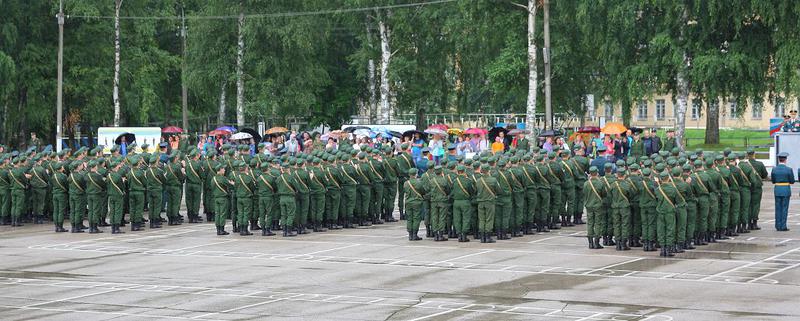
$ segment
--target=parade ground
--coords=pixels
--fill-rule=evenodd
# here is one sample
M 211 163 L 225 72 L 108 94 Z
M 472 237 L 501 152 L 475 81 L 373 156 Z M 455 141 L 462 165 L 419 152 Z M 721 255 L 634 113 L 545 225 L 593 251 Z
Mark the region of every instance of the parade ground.
M 619 253 L 612 248 L 588 250 L 584 225 L 490 244 L 456 242 L 408 241 L 403 222 L 305 235 L 292 238 L 230 235 L 216 237 L 213 223 L 186 224 L 118 235 L 104 234 L 52 233 L 52 225 L 1 226 L 0 236 L 0 320 L 143 320 L 147 319 L 214 320 L 648 320 L 800 320 L 800 223 L 800 199 L 794 197 L 789 212 L 789 232 L 774 232 L 772 185 L 766 184 L 760 224 L 764 229 L 663 259 L 655 252 L 642 252 L 640 247 Z

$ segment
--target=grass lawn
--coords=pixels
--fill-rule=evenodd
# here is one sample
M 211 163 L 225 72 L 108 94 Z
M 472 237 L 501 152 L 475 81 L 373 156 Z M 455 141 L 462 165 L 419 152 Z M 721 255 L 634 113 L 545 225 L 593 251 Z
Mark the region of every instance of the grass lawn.
M 765 130 L 724 129 L 720 129 L 720 144 L 704 144 L 705 134 L 705 129 L 686 129 L 685 136 L 687 143 L 687 150 L 693 150 L 697 148 L 701 148 L 705 150 L 720 151 L 726 148 L 730 148 L 736 151 L 744 151 L 750 147 L 755 147 L 758 152 L 768 152 L 773 143 L 773 139 L 769 137 L 769 132 Z M 659 135 L 663 137 L 665 136 L 664 130 L 659 130 Z

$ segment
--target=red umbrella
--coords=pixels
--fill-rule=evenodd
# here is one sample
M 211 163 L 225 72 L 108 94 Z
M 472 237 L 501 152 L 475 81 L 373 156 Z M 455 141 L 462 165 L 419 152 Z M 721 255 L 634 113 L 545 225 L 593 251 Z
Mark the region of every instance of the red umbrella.
M 485 135 L 489 132 L 485 129 L 479 128 L 469 128 L 463 133 L 472 135 L 474 134 L 481 135 Z
M 599 132 L 601 131 L 600 127 L 594 126 L 583 126 L 585 127 L 580 127 L 578 130 L 579 133 L 594 133 Z
M 444 124 L 435 124 L 429 126 L 428 129 L 438 129 L 446 132 L 449 128 L 450 127 Z
M 182 133 L 183 131 L 184 130 L 180 128 L 175 126 L 170 126 L 162 129 L 162 133 Z
M 217 129 L 209 132 L 208 135 L 213 136 L 222 136 L 229 135 L 232 133 L 230 132 L 225 130 L 221 130 Z

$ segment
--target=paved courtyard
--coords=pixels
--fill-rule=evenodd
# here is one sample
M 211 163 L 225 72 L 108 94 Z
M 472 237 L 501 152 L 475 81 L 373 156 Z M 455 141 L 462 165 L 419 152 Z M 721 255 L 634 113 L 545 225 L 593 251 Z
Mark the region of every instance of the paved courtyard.
M 306 235 L 292 238 L 230 235 L 217 237 L 212 223 L 188 224 L 120 235 L 102 234 L 53 233 L 50 225 L 28 225 L 18 228 L 0 227 L 0 320 L 144 320 L 149 319 L 222 320 L 653 320 L 800 320 L 800 200 L 794 198 L 789 220 L 791 232 L 774 232 L 772 187 L 766 185 L 761 223 L 763 229 L 666 259 L 657 257 L 658 252 L 599 250 L 586 248 L 585 225 L 490 244 L 430 241 L 408 242 L 403 222 Z

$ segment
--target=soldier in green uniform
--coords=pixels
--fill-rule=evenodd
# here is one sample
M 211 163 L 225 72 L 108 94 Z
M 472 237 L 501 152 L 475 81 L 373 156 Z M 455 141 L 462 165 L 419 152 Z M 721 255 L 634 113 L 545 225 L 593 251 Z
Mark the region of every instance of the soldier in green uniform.
M 763 181 L 768 178 L 768 174 L 765 165 L 756 159 L 754 149 L 750 148 L 747 152 L 748 161 L 753 168 L 756 179 L 751 180 L 751 201 L 749 219 L 750 229 L 755 230 L 760 230 L 760 228 L 757 224 L 759 217 L 761 203 L 763 190 Z
M 548 223 L 550 229 L 561 229 L 558 225 L 559 216 L 565 213 L 565 205 L 564 200 L 562 197 L 563 189 L 562 184 L 565 177 L 564 171 L 557 161 L 555 152 L 549 152 L 547 166 L 548 179 L 550 182 L 550 215 Z
M 456 165 L 457 176 L 453 179 L 454 183 L 451 192 L 453 200 L 453 207 L 452 211 L 453 215 L 453 224 L 459 239 L 459 242 L 469 242 L 467 235 L 470 226 L 471 210 L 471 201 L 475 194 L 475 188 L 472 181 L 467 176 L 465 172 L 467 168 L 463 165 Z
M 726 156 L 724 162 L 726 168 L 729 174 L 727 181 L 729 183 L 730 195 L 729 193 L 730 201 L 730 208 L 727 223 L 725 226 L 728 232 L 728 236 L 738 236 L 738 223 L 741 203 L 740 182 L 739 172 L 735 165 L 734 155 L 730 154 Z
M 454 238 L 458 236 L 453 225 L 453 201 L 452 194 L 447 197 L 447 204 L 445 207 L 445 234 L 450 238 Z M 454 155 L 448 156 L 448 158 L 453 158 L 453 161 L 442 160 L 442 164 L 444 175 L 447 180 L 447 184 L 451 187 L 451 192 L 454 187 L 454 179 L 456 175 L 455 169 L 456 165 L 455 157 Z
M 707 245 L 706 236 L 708 230 L 709 224 L 710 192 L 715 191 L 715 187 L 711 182 L 711 178 L 703 168 L 704 162 L 698 159 L 694 163 L 694 172 L 690 174 L 691 176 L 691 181 L 692 191 L 696 199 L 696 226 L 694 238 L 695 245 Z M 713 206 L 717 206 L 715 202 Z
M 120 230 L 123 216 L 123 205 L 125 197 L 125 183 L 126 179 L 122 169 L 124 165 L 121 161 L 112 161 L 109 165 L 111 169 L 107 176 L 107 190 L 110 219 L 111 218 L 112 234 L 119 234 L 124 232 Z
M 44 158 L 34 158 L 34 164 L 28 173 L 32 176 L 29 181 L 30 185 L 30 197 L 32 206 L 33 220 L 35 224 L 42 224 L 45 206 L 47 190 L 49 185 L 49 181 L 47 173 L 43 164 Z
M 202 221 L 199 210 L 200 208 L 201 199 L 204 199 L 202 194 L 204 190 L 203 183 L 207 174 L 204 167 L 199 160 L 200 155 L 197 149 L 191 149 L 188 155 L 188 159 L 182 162 L 185 174 L 185 200 L 187 211 L 187 216 L 189 220 L 189 223 L 201 223 Z
M 590 161 L 585 155 L 585 149 L 579 146 L 575 151 L 575 155 L 572 159 L 573 168 L 576 170 L 575 174 L 575 203 L 574 212 L 567 214 L 573 216 L 573 224 L 576 225 L 585 224 L 582 218 L 585 199 L 584 200 L 585 193 L 583 189 L 587 180 Z
M 524 155 L 518 169 L 522 172 L 521 182 L 525 189 L 524 191 L 526 208 L 525 209 L 523 220 L 524 223 L 522 227 L 523 233 L 527 235 L 533 234 L 532 228 L 535 221 L 535 213 L 538 207 L 538 188 L 537 183 L 534 177 L 536 175 L 532 159 L 529 155 Z
M 753 185 L 752 181 L 758 179 L 752 166 L 745 159 L 745 153 L 737 153 L 738 161 L 736 173 L 738 173 L 740 180 L 739 179 L 740 187 L 740 212 L 738 222 L 739 233 L 750 233 L 749 229 L 751 226 L 750 222 L 752 186 Z
M 384 155 L 383 159 L 384 163 L 384 175 L 383 212 L 383 219 L 387 222 L 394 222 L 396 221 L 393 216 L 394 208 L 396 200 L 398 183 L 399 168 L 398 163 L 399 159 L 392 157 L 392 151 L 391 147 L 386 146 L 383 150 Z
M 235 173 L 233 181 L 234 190 L 236 194 L 237 206 L 238 212 L 235 214 L 238 215 L 237 221 L 239 228 L 239 232 L 241 236 L 248 236 L 253 234 L 248 230 L 248 226 L 252 212 L 254 182 L 251 175 L 249 166 L 242 160 L 238 160 L 234 162 L 234 166 L 238 169 L 238 173 Z
M 709 208 L 707 221 L 706 236 L 705 241 L 708 243 L 715 243 L 717 238 L 717 228 L 720 210 L 722 206 L 720 198 L 720 193 L 722 188 L 721 175 L 716 170 L 714 158 L 713 156 L 708 156 L 704 161 L 706 170 L 704 172 L 709 178 L 707 187 L 709 191 Z
M 383 224 L 383 220 L 381 220 L 383 204 L 384 185 L 383 168 L 383 164 L 381 156 L 374 148 L 370 156 L 369 154 L 367 160 L 368 168 L 367 172 L 370 177 L 372 192 L 369 205 L 369 218 L 373 224 Z
M 402 203 L 406 203 L 404 205 L 407 214 L 406 219 L 407 219 L 406 226 L 409 235 L 408 238 L 409 241 L 417 241 L 422 239 L 418 235 L 419 226 L 422 218 L 422 206 L 424 202 L 424 196 L 428 191 L 428 187 L 422 179 L 417 177 L 418 172 L 416 168 L 410 168 L 406 170 L 409 178 L 404 184 L 403 189 L 405 190 L 403 194 L 405 198 Z
M 161 221 L 160 210 L 162 202 L 162 194 L 164 187 L 165 174 L 162 168 L 160 168 L 159 155 L 151 155 L 149 161 L 149 166 L 145 171 L 145 176 L 147 191 L 149 212 L 148 213 L 148 217 L 150 228 L 161 228 Z
M 55 232 L 68 232 L 63 227 L 64 218 L 67 208 L 67 193 L 69 192 L 68 187 L 69 186 L 67 176 L 63 173 L 65 172 L 63 163 L 57 163 L 52 166 L 54 170 L 51 180 L 52 186 L 53 220 L 55 227 Z
M 98 229 L 98 225 L 101 218 L 101 211 L 106 188 L 106 178 L 98 171 L 98 162 L 95 160 L 90 160 L 88 164 L 89 171 L 86 175 L 86 195 L 88 211 L 89 214 L 88 219 L 90 225 L 90 229 L 89 233 L 101 233 L 104 232 Z
M 604 198 L 604 206 L 600 213 L 600 217 L 604 220 L 606 229 L 603 235 L 603 241 L 602 245 L 608 246 L 613 245 L 617 245 L 613 238 L 614 231 L 613 230 L 614 225 L 612 217 L 611 197 Z M 611 192 L 613 184 L 615 183 L 616 179 L 612 172 L 613 170 L 613 164 L 609 163 L 604 163 L 604 174 L 601 178 L 605 186 L 607 193 Z
M 639 133 L 635 133 L 634 135 L 633 133 L 633 139 L 628 156 L 637 159 L 642 156 L 645 155 L 644 144 L 640 137 Z
M 341 162 L 339 170 L 342 175 L 341 185 L 342 189 L 342 198 L 340 201 L 340 215 L 342 216 L 343 228 L 355 228 L 352 224 L 357 218 L 354 217 L 355 212 L 354 212 L 358 202 L 358 187 L 361 177 L 348 154 L 342 154 L 340 158 Z
M 295 179 L 297 191 L 296 196 L 297 202 L 295 218 L 295 222 L 297 230 L 297 234 L 306 234 L 307 232 L 305 228 L 309 219 L 310 197 L 310 190 L 308 186 L 310 177 L 309 173 L 303 168 L 304 161 L 301 159 L 296 159 L 293 165 L 295 166 L 293 173 Z
M 540 154 L 535 157 L 536 164 L 534 166 L 537 191 L 537 196 L 538 206 L 535 215 L 536 224 L 537 228 L 536 232 L 549 232 L 550 194 L 550 181 L 548 180 L 549 172 L 543 155 Z
M 526 187 L 523 182 L 524 177 L 524 173 L 522 169 L 519 165 L 519 157 L 513 155 L 509 160 L 507 174 L 508 172 L 512 190 L 512 199 L 513 211 L 509 219 L 509 230 L 512 237 L 520 237 L 524 235 L 526 204 Z
M 328 229 L 335 230 L 340 228 L 338 224 L 340 212 L 342 195 L 343 195 L 342 186 L 343 180 L 344 178 L 338 166 L 337 167 L 336 157 L 332 155 L 327 155 L 327 162 L 323 169 L 327 182 L 327 189 L 325 203 L 325 208 L 326 220 Z
M 476 184 L 476 197 L 478 204 L 477 210 L 478 212 L 478 234 L 480 235 L 481 243 L 495 243 L 491 236 L 491 230 L 495 223 L 495 210 L 497 207 L 497 195 L 500 194 L 500 186 L 497 179 L 491 175 L 481 175 Z M 483 164 L 480 168 L 481 172 L 488 174 L 491 168 L 488 164 Z
M 73 161 L 69 177 L 69 200 L 71 229 L 71 233 L 79 233 L 83 232 L 82 228 L 83 214 L 86 207 L 86 197 L 85 199 L 86 182 L 85 173 L 83 172 L 85 164 L 83 161 Z
M 325 196 L 327 189 L 328 182 L 325 173 L 321 167 L 321 160 L 315 156 L 312 162 L 313 166 L 308 169 L 309 173 L 310 210 L 314 232 L 323 232 L 328 230 L 324 226 L 325 202 Z
M 31 175 L 27 173 L 27 169 L 25 167 L 25 159 L 19 156 L 13 159 L 12 163 L 14 166 L 9 172 L 9 176 L 11 183 L 10 191 L 11 205 L 11 214 L 12 222 L 11 227 L 23 226 L 21 219 L 22 215 L 26 208 L 26 193 Z
M 629 219 L 630 232 L 629 247 L 642 247 L 641 239 L 642 233 L 642 220 L 640 204 L 639 205 L 640 194 L 644 193 L 642 183 L 643 185 L 643 179 L 641 175 L 639 164 L 634 163 L 629 166 L 630 174 L 625 178 L 631 186 L 631 194 L 629 199 L 630 207 L 630 221 Z
M 397 199 L 401 200 L 405 200 L 405 189 L 404 191 L 405 181 L 410 177 L 408 174 L 410 169 L 416 168 L 412 157 L 407 153 L 408 145 L 404 143 L 405 144 L 401 144 L 401 151 L 395 158 L 398 177 L 397 178 L 398 194 Z M 404 202 L 398 202 L 398 208 L 401 220 L 405 219 L 405 213 Z
M 657 194 L 658 203 L 656 210 L 658 214 L 657 229 L 658 242 L 661 244 L 661 251 L 660 256 L 664 257 L 673 256 L 673 245 L 675 242 L 676 207 L 675 203 L 678 197 L 677 195 L 678 191 L 671 182 L 671 177 L 668 172 L 664 171 L 659 174 L 660 183 L 657 189 Z
M 11 224 L 10 203 L 11 200 L 10 193 L 11 184 L 15 183 L 11 181 L 10 173 L 11 169 L 11 156 L 3 156 L 0 160 L 0 224 L 5 225 Z
M 442 167 L 439 165 L 434 166 L 434 174 L 430 179 L 430 200 L 431 204 L 430 210 L 431 224 L 435 236 L 434 241 L 447 241 L 445 230 L 448 200 L 450 196 L 450 187 L 444 175 Z
M 676 190 L 677 199 L 674 200 L 675 208 L 675 247 L 673 248 L 673 252 L 678 253 L 683 253 L 683 244 L 686 240 L 687 218 L 686 206 L 687 208 L 686 195 L 691 187 L 687 183 L 682 180 L 682 167 L 676 166 L 671 169 L 671 178 L 670 183 Z
M 561 151 L 561 159 L 559 164 L 563 170 L 562 189 L 562 201 L 565 206 L 559 206 L 561 222 L 561 227 L 570 227 L 575 225 L 571 221 L 571 216 L 576 210 L 576 194 L 575 196 L 576 188 L 576 176 L 584 174 L 582 173 L 578 173 L 578 169 L 574 167 L 574 163 L 570 162 L 571 151 L 567 150 Z
M 186 175 L 179 155 L 177 149 L 168 156 L 168 163 L 166 164 L 164 189 L 166 189 L 166 198 L 168 196 L 166 213 L 168 221 L 168 225 L 180 225 L 181 223 L 179 219 L 180 215 L 179 211 L 181 202 L 184 182 Z
M 616 251 L 629 250 L 628 243 L 628 239 L 630 236 L 630 200 L 633 193 L 632 191 L 633 187 L 626 178 L 626 170 L 621 167 L 617 169 L 617 176 L 615 181 L 608 193 L 611 203 L 611 215 L 614 226 L 614 230 L 613 234 L 616 240 Z
M 730 214 L 731 206 L 730 172 L 724 162 L 724 156 L 720 155 L 716 155 L 715 160 L 715 169 L 720 176 L 719 183 L 720 181 L 719 190 L 719 208 L 717 220 L 717 239 L 727 239 L 727 236 L 731 235 L 728 229 L 728 218 Z
M 639 209 L 642 225 L 642 238 L 644 241 L 644 251 L 655 251 L 656 234 L 657 224 L 657 212 L 656 214 L 657 200 L 656 191 L 654 181 L 651 177 L 652 172 L 650 168 L 646 168 L 642 170 L 642 180 L 640 185 L 642 190 L 639 194 Z
M 680 181 L 688 187 L 685 192 L 679 189 L 686 202 L 686 211 L 687 215 L 686 220 L 686 228 L 685 239 L 682 243 L 682 248 L 691 250 L 696 248 L 692 244 L 696 237 L 698 211 L 697 198 L 694 192 L 694 188 L 692 185 L 693 178 L 691 176 L 693 167 L 688 164 L 684 164 L 682 168 L 684 170 Z
M 431 180 L 434 176 L 434 172 L 433 168 L 436 163 L 432 162 L 417 162 L 418 166 L 420 166 L 424 163 L 426 167 L 426 171 L 422 172 L 421 179 L 427 184 L 428 188 L 428 193 L 424 194 L 425 201 L 423 203 L 423 217 L 424 223 L 426 227 L 426 238 L 430 238 L 434 237 L 434 230 L 432 226 L 431 213 L 431 193 L 433 186 Z
M 258 172 L 256 176 L 255 187 L 256 195 L 257 193 L 258 206 L 256 207 L 258 220 L 262 231 L 262 236 L 271 236 L 275 235 L 271 230 L 272 222 L 276 213 L 274 211 L 275 196 L 276 190 L 275 188 L 276 184 L 275 179 L 277 175 L 270 168 L 269 162 L 264 162 L 260 163 Z
M 508 163 L 503 159 L 496 162 L 497 166 L 491 175 L 497 179 L 499 188 L 496 200 L 496 204 L 494 226 L 498 241 L 508 239 L 507 233 L 509 226 L 509 222 L 513 214 L 513 198 L 512 194 L 513 185 L 511 175 L 506 168 Z M 489 161 L 489 165 L 495 164 L 495 160 L 492 156 Z
M 215 202 L 212 194 L 215 187 L 212 184 L 211 180 L 214 176 L 216 172 L 215 168 L 217 163 L 216 160 L 216 151 L 209 151 L 210 153 L 205 155 L 202 164 L 202 172 L 204 173 L 203 190 L 203 210 L 206 217 L 206 221 L 210 222 L 214 221 L 214 206 Z
M 276 178 L 277 192 L 277 196 L 279 197 L 280 209 L 280 213 L 281 217 L 280 221 L 283 231 L 283 237 L 292 237 L 297 235 L 292 231 L 292 227 L 295 223 L 295 215 L 297 204 L 297 200 L 296 202 L 298 183 L 296 181 L 296 177 L 292 172 L 287 162 L 280 167 L 281 174 Z
M 590 178 L 584 184 L 583 190 L 587 215 L 587 237 L 590 249 L 602 249 L 603 247 L 600 243 L 600 238 L 605 231 L 605 221 L 600 217 L 604 202 L 603 200 L 607 197 L 607 192 L 604 184 L 599 177 L 597 167 L 591 166 L 589 169 Z
M 226 222 L 228 210 L 229 196 L 228 197 L 229 191 L 228 186 L 232 185 L 233 181 L 228 179 L 225 172 L 227 167 L 223 164 L 216 164 L 214 168 L 214 175 L 211 176 L 212 195 L 214 200 L 215 226 L 216 226 L 217 235 L 228 235 L 229 233 L 224 229 Z
M 358 160 L 357 164 L 354 164 L 357 174 L 356 176 L 358 181 L 357 188 L 357 204 L 355 209 L 357 218 L 359 221 L 359 226 L 371 226 L 371 222 L 368 221 L 369 207 L 371 203 L 372 189 L 371 184 L 372 184 L 369 164 L 366 158 L 366 152 L 358 152 L 357 156 Z
M 672 129 L 668 129 L 666 135 L 668 136 L 663 140 L 663 144 L 661 150 L 664 151 L 672 151 L 676 146 L 676 144 L 674 134 L 674 130 Z
M 129 185 L 129 192 L 128 194 L 130 210 L 131 227 L 131 231 L 139 231 L 143 226 L 143 216 L 145 201 L 145 196 L 147 188 L 145 174 L 141 167 L 142 158 L 138 155 L 130 155 L 129 158 L 130 168 L 126 176 L 126 179 Z

